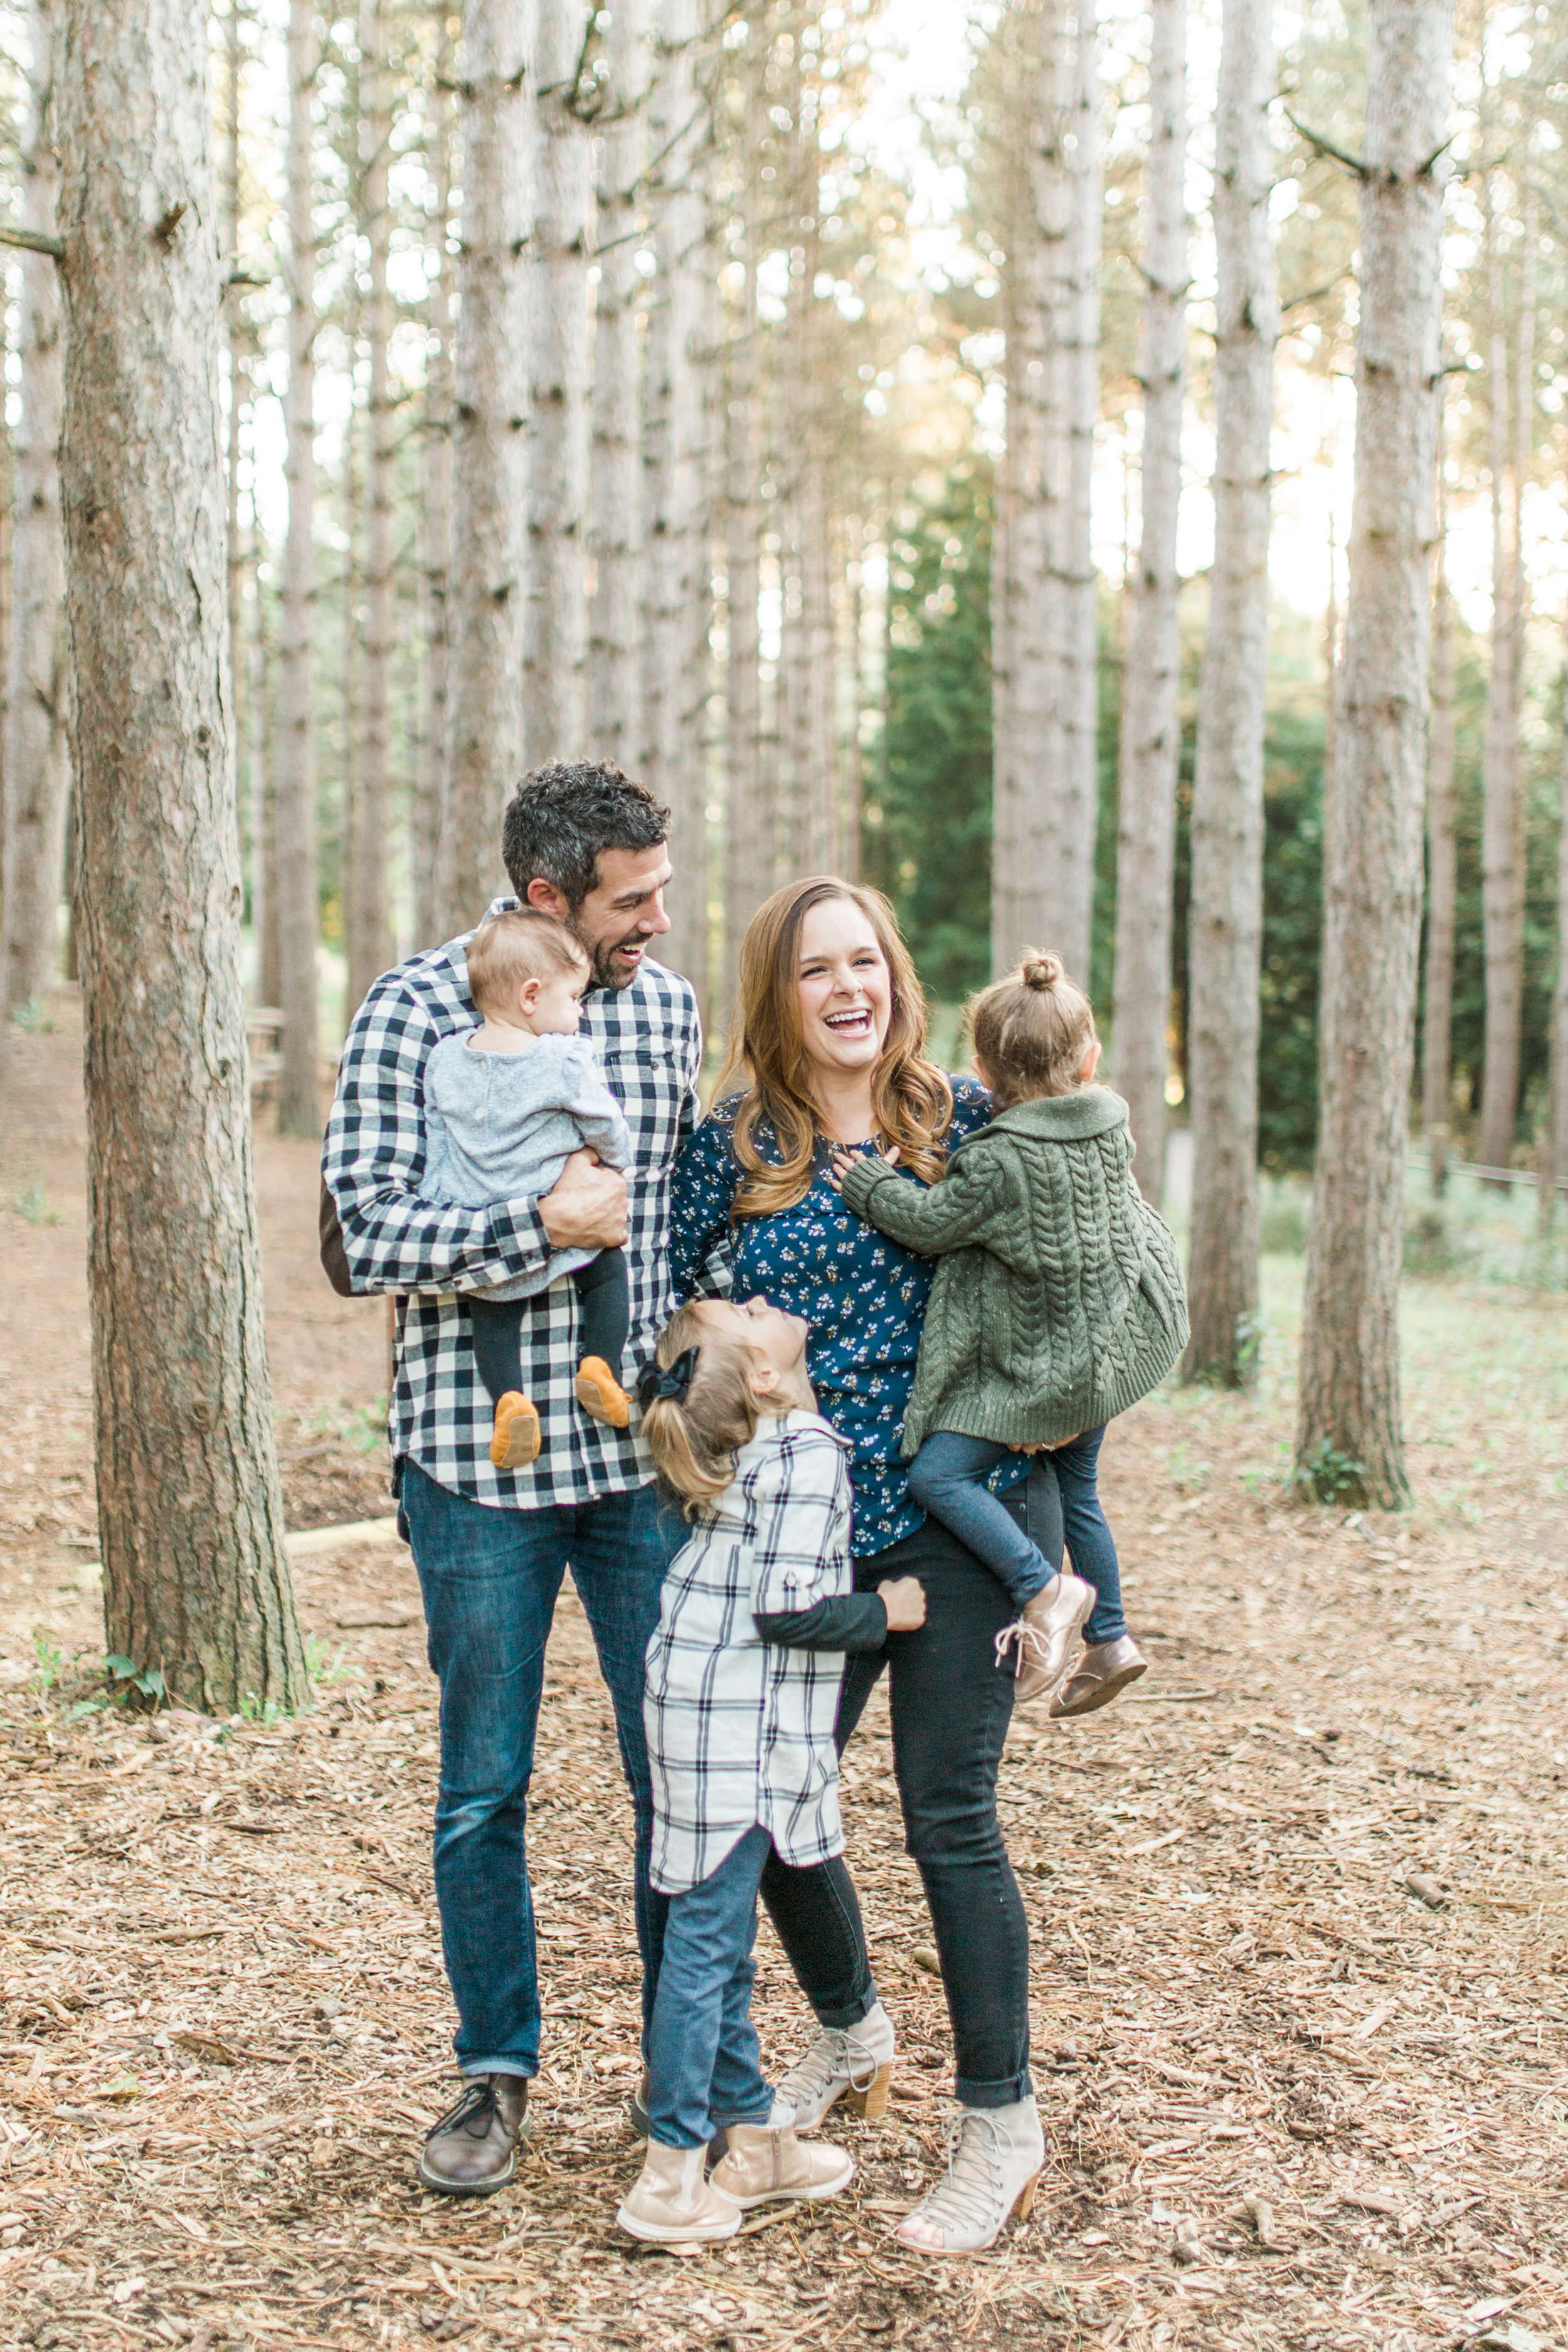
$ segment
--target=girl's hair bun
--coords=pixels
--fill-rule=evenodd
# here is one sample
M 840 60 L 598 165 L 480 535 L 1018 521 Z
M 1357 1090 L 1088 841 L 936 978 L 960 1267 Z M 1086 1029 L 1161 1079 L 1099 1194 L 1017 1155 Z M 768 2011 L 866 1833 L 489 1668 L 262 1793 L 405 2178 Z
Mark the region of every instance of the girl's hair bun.
M 1019 974 L 1026 986 L 1037 992 L 1054 989 L 1064 977 L 1064 967 L 1059 957 L 1052 951 L 1030 950 L 1023 958 Z

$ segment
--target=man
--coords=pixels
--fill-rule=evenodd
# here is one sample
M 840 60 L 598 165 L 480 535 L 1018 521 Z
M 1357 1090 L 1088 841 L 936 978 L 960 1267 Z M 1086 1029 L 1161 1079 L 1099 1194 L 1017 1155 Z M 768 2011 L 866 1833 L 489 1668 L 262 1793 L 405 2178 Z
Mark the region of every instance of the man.
M 695 1119 L 702 1042 L 693 990 L 647 953 L 666 930 L 668 813 L 616 767 L 551 765 L 526 777 L 505 814 L 501 853 L 518 899 L 565 922 L 588 954 L 594 973 L 581 1018 L 626 1118 L 634 1146 L 631 1181 L 576 1153 L 551 1193 L 475 1210 L 421 1198 L 426 1153 L 422 1073 L 433 1046 L 477 1019 L 467 984 L 465 938 L 416 957 L 377 981 L 356 1016 L 345 1048 L 322 1160 L 355 1290 L 405 1293 L 389 1428 L 402 1523 L 418 1570 L 441 1700 L 441 1766 L 433 1861 L 446 1962 L 459 2017 L 455 2046 L 466 2089 L 426 2139 L 417 2170 L 426 2187 L 453 2195 L 488 2194 L 511 2179 L 541 2045 L 536 1949 L 523 1831 L 547 1639 L 563 1570 L 570 1562 L 611 1697 L 636 1822 L 635 1898 L 647 2019 L 665 1907 L 647 1882 L 651 1814 L 642 1713 L 644 1648 L 658 1618 L 662 1573 L 685 1530 L 658 1501 L 639 1441 L 587 1417 L 574 1402 L 575 1296 L 566 1277 L 538 1296 L 524 1332 L 523 1380 L 543 1424 L 540 1454 L 525 1470 L 496 1471 L 489 1458 L 492 1406 L 476 1370 L 463 1294 L 543 1265 L 552 1249 L 626 1246 L 631 1294 L 630 1363 L 647 1354 L 670 1306 L 664 1255 L 670 1168 Z

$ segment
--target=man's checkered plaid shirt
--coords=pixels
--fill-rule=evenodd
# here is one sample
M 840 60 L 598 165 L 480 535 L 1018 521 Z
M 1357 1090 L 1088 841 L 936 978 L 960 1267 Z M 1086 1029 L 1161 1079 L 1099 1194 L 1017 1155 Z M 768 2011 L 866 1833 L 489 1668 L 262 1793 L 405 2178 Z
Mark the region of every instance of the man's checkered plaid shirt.
M 429 1053 L 443 1037 L 476 1024 L 464 954 L 469 935 L 413 958 L 375 982 L 355 1017 L 344 1050 L 323 1152 L 323 1174 L 338 1207 L 346 1255 L 357 1291 L 405 1294 L 388 1435 L 394 1461 L 413 1460 L 439 1486 L 495 1507 L 572 1507 L 637 1486 L 651 1477 L 651 1461 L 636 1431 L 621 1433 L 592 1420 L 574 1402 L 576 1297 L 568 1276 L 536 1296 L 523 1335 L 523 1375 L 543 1426 L 540 1456 L 525 1470 L 498 1473 L 489 1457 L 493 1407 L 474 1366 L 468 1318 L 457 1296 L 544 1265 L 552 1249 L 532 1199 L 474 1209 L 420 1198 L 426 1153 L 422 1077 Z M 592 990 L 584 996 L 580 1034 L 592 1042 L 632 1133 L 627 1255 L 632 1297 L 627 1372 L 646 1359 L 672 1305 L 666 1264 L 671 1172 L 679 1147 L 697 1121 L 701 1036 L 695 994 L 685 979 L 647 960 L 625 990 Z M 518 904 L 502 898 L 488 912 Z

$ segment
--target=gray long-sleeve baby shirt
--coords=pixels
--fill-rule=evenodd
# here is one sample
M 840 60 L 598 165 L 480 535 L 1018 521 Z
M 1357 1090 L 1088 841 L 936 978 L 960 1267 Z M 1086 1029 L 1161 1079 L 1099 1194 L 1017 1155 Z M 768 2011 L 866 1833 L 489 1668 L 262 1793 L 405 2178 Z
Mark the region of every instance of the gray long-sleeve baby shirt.
M 474 1050 L 467 1031 L 446 1037 L 431 1052 L 424 1073 L 427 1163 L 421 1189 L 430 1197 L 471 1207 L 542 1195 L 553 1188 L 571 1152 L 588 1144 L 607 1165 L 626 1169 L 632 1157 L 627 1124 L 607 1086 L 591 1043 L 576 1035 L 546 1033 L 524 1052 L 510 1055 Z M 581 1248 L 555 1252 L 542 1270 L 497 1285 L 485 1295 L 499 1300 L 534 1296 L 561 1276 L 590 1262 L 597 1252 Z

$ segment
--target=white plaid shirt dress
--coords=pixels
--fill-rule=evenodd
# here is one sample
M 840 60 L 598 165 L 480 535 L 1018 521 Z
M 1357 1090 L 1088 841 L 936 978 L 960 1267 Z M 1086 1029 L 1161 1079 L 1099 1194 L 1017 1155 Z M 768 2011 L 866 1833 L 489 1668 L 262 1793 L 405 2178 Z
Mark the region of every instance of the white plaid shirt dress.
M 645 1715 L 655 1813 L 650 1879 L 660 1892 L 679 1894 L 706 1880 L 754 1824 L 765 1827 L 781 1859 L 795 1866 L 811 1866 L 844 1851 L 834 1733 L 845 1664 L 843 1654 L 768 1645 L 756 1628 L 756 1616 L 801 1611 L 851 1592 L 849 1447 L 819 1415 L 797 1412 L 766 1419 L 738 1455 L 733 1484 L 700 1514 L 692 1538 L 666 1571 L 659 1622 L 647 1645 Z
M 458 1296 L 544 1266 L 552 1251 L 533 1201 L 526 1199 L 475 1209 L 420 1197 L 426 1151 L 423 1075 L 430 1052 L 442 1038 L 478 1024 L 465 970 L 468 935 L 415 957 L 376 981 L 355 1017 L 344 1048 L 324 1147 L 322 1173 L 338 1208 L 346 1257 L 358 1292 L 404 1294 L 388 1433 L 394 1464 L 411 1459 L 438 1486 L 489 1507 L 528 1509 L 581 1505 L 647 1484 L 653 1466 L 637 1426 L 622 1433 L 590 1418 L 574 1402 L 577 1300 L 565 1275 L 537 1295 L 523 1337 L 523 1376 L 542 1423 L 542 1451 L 528 1467 L 498 1472 L 489 1459 L 494 1409 L 474 1366 L 468 1318 Z M 585 993 L 579 1034 L 591 1041 L 628 1124 L 633 1148 L 626 1251 L 630 1281 L 629 1369 L 646 1360 L 672 1306 L 666 1260 L 671 1171 L 680 1146 L 696 1123 L 702 1045 L 696 996 L 684 978 L 647 960 L 626 989 Z M 487 910 L 492 915 L 519 902 L 503 897 Z

